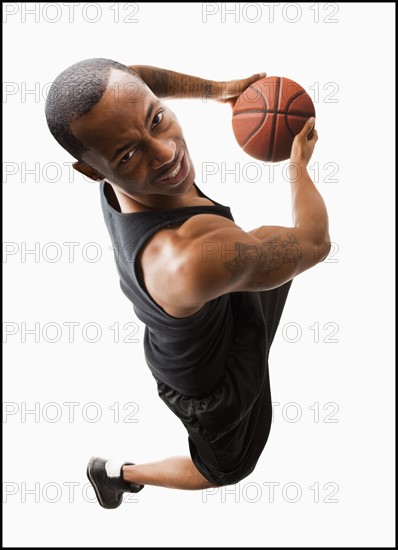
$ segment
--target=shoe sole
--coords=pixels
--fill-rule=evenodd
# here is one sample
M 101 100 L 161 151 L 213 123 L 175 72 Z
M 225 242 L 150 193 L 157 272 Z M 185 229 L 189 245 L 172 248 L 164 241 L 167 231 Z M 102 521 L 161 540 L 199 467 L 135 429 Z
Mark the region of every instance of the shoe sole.
M 92 466 L 93 466 L 96 457 L 92 457 L 89 462 L 86 473 L 89 480 L 94 489 L 97 499 L 100 505 L 105 509 L 114 509 L 118 507 L 118 506 L 114 507 L 110 507 L 105 505 L 102 500 L 100 494 L 99 490 L 95 481 L 91 475 Z

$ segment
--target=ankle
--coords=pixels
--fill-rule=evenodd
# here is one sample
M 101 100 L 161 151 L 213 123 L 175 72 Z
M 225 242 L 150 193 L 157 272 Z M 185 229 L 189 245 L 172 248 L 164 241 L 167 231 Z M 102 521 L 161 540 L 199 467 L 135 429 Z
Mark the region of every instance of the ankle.
M 135 469 L 135 465 L 128 465 L 126 464 L 122 466 L 121 471 L 121 475 L 122 479 L 128 483 L 136 482 L 135 481 L 134 476 L 133 474 Z

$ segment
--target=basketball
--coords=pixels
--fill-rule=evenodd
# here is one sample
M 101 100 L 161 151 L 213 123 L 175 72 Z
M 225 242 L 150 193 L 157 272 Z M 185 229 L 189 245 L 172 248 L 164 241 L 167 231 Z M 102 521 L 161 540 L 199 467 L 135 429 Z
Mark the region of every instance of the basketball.
M 263 78 L 251 85 L 240 95 L 235 104 L 233 111 L 232 124 L 235 137 L 238 143 L 246 153 L 256 159 L 268 162 L 279 162 L 289 158 L 294 137 L 301 131 L 307 119 L 315 115 L 315 110 L 312 100 L 303 87 L 289 78 L 272 76 Z

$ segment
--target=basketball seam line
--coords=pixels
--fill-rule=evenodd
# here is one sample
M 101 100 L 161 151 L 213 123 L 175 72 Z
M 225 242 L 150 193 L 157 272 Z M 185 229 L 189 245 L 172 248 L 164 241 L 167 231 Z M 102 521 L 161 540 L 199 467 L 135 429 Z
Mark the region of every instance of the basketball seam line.
M 271 131 L 270 142 L 270 147 L 269 154 L 268 158 L 272 161 L 274 150 L 274 138 L 276 129 L 276 125 L 277 117 L 274 117 Z M 277 89 L 275 105 L 275 113 L 279 112 L 278 111 L 279 102 L 280 96 L 280 88 L 281 78 L 278 78 Z
M 290 99 L 286 105 L 286 110 L 288 113 L 288 109 L 291 103 L 298 97 L 304 93 L 306 93 L 305 90 L 300 90 L 302 91 L 298 92 L 293 96 Z M 294 132 L 291 129 L 289 125 L 288 115 L 286 112 L 285 119 L 285 123 L 288 130 L 292 137 L 294 138 L 295 136 Z M 312 116 L 314 115 L 309 115 Z
M 240 113 L 233 113 L 233 117 L 249 113 L 264 113 L 264 116 L 261 122 L 249 135 L 245 141 L 241 146 L 243 150 L 249 141 L 262 127 L 267 117 L 266 114 L 272 114 L 279 115 L 277 114 L 285 115 L 285 122 L 287 129 L 294 139 L 295 136 L 288 124 L 288 117 L 289 115 L 301 118 L 308 118 L 315 115 L 312 113 L 307 113 L 291 111 L 278 111 L 278 107 L 280 98 L 281 84 L 281 79 L 279 76 L 277 83 L 277 88 L 275 108 L 274 110 L 268 110 L 266 99 L 261 92 L 261 97 L 265 105 L 265 109 L 254 109 L 238 112 Z M 276 129 L 276 124 L 277 118 L 275 117 L 272 125 L 270 143 L 270 155 L 269 157 L 272 161 L 275 145 L 274 140 Z M 307 92 L 303 89 L 289 99 L 286 105 L 286 109 L 288 109 L 292 102 L 298 97 Z M 255 89 L 253 85 L 249 87 Z
M 286 109 L 287 111 L 289 107 L 292 102 L 298 97 L 304 93 L 306 93 L 305 90 L 302 90 L 298 92 L 293 96 L 289 99 L 286 105 Z
M 263 124 L 266 118 L 266 114 L 265 114 L 261 122 L 249 135 L 244 142 L 241 147 L 244 149 L 244 148 L 248 142 L 252 137 L 252 136 L 256 134 Z M 267 112 L 267 103 L 265 98 L 262 93 L 260 94 L 264 102 L 265 109 L 266 110 L 262 112 Z M 258 90 L 252 86 L 254 85 L 251 85 L 250 88 L 252 88 L 256 90 L 256 91 Z
M 242 115 L 249 113 L 257 113 L 276 114 L 289 115 L 305 117 L 307 116 L 310 117 L 315 116 L 311 113 L 290 111 L 284 111 L 266 110 L 259 109 L 257 110 L 253 110 L 243 111 L 238 113 L 234 113 L 233 116 L 237 116 Z

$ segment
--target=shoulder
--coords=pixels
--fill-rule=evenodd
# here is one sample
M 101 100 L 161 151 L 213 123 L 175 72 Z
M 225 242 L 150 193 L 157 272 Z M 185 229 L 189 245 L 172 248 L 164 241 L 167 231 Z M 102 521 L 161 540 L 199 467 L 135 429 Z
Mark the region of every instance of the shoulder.
M 207 258 L 210 253 L 214 253 L 219 246 L 216 242 L 216 234 L 223 230 L 236 226 L 234 222 L 223 216 L 205 213 L 192 216 L 187 220 L 175 227 L 169 227 L 156 231 L 144 244 L 137 258 L 137 271 L 147 291 L 155 302 L 171 315 L 181 317 L 190 315 L 202 308 L 205 302 L 198 288 L 207 285 L 209 263 Z
M 144 244 L 140 251 L 140 256 L 143 263 L 143 267 L 150 269 L 160 263 L 165 268 L 172 268 L 186 259 L 185 254 L 193 253 L 193 248 L 202 243 L 213 234 L 222 232 L 234 228 L 238 228 L 235 222 L 223 216 L 216 214 L 203 213 L 196 214 L 178 224 L 171 227 L 165 227 L 155 232 Z

